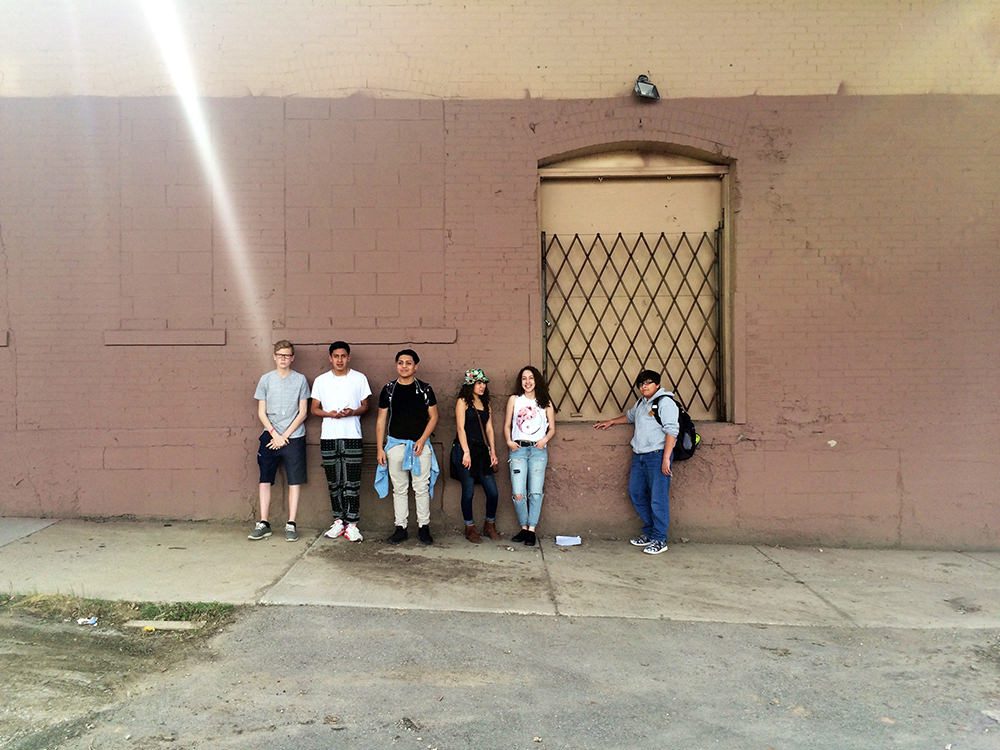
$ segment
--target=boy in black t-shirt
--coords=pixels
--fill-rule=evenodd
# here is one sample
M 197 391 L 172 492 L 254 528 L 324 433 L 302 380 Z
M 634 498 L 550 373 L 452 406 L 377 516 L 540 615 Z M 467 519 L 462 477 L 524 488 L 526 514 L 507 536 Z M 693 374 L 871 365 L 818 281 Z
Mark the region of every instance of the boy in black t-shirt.
M 392 486 L 395 523 L 395 531 L 386 541 L 397 545 L 408 538 L 408 487 L 413 484 L 419 539 L 423 544 L 432 544 L 433 540 L 429 531 L 430 509 L 430 485 L 433 456 L 433 449 L 427 442 L 438 421 L 436 399 L 430 385 L 414 377 L 420 361 L 417 353 L 411 349 L 404 349 L 396 354 L 397 379 L 384 386 L 379 397 L 376 431 L 378 464 L 387 467 Z

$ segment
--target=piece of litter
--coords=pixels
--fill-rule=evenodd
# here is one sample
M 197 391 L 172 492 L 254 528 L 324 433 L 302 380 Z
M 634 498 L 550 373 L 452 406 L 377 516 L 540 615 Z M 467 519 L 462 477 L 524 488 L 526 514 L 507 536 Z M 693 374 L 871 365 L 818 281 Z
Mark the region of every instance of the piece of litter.
M 145 630 L 151 629 L 169 630 L 173 631 L 180 630 L 191 630 L 201 628 L 206 624 L 202 621 L 184 621 L 152 620 L 130 620 L 125 623 L 125 627 L 130 627 L 139 628 Z
M 578 536 L 572 536 L 556 535 L 556 546 L 573 546 L 582 544 L 582 539 Z
M 85 625 L 96 626 L 97 622 L 97 618 L 98 617 L 94 616 L 90 618 L 81 618 L 77 619 L 77 625 Z

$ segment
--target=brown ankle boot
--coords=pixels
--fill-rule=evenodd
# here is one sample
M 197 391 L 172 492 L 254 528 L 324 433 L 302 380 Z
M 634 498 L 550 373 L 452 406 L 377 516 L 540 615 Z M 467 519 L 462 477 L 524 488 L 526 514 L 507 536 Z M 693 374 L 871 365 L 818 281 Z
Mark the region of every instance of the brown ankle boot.
M 481 543 L 482 539 L 477 530 L 475 525 L 465 525 L 465 535 L 468 541 L 472 543 Z
M 494 522 L 484 522 L 483 534 L 488 537 L 492 540 L 501 540 L 502 537 L 497 530 Z

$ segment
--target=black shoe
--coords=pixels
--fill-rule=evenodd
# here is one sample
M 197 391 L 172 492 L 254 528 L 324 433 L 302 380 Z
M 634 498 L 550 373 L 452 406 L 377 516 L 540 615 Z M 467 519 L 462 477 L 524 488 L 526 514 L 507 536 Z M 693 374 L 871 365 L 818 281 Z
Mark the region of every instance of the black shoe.
M 418 527 L 418 538 L 420 542 L 426 545 L 430 545 L 434 542 L 429 529 L 429 525 L 424 525 Z
M 529 532 L 525 529 L 521 529 L 518 533 L 511 538 L 511 542 L 524 542 Z
M 524 546 L 536 546 L 536 533 L 532 531 L 529 530 L 525 531 Z
M 386 541 L 390 544 L 397 545 L 408 539 L 408 532 L 403 526 L 396 526 L 393 533 Z

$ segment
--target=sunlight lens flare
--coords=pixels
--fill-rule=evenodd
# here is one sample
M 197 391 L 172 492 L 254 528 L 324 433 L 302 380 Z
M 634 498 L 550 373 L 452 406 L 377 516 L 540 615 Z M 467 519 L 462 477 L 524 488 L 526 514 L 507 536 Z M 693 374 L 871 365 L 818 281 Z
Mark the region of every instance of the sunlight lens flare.
M 212 191 L 214 212 L 219 221 L 232 269 L 232 276 L 238 283 L 241 302 L 254 341 L 265 343 L 269 341 L 270 329 L 266 323 L 258 297 L 258 288 L 248 256 L 249 252 L 233 203 L 231 191 L 212 143 L 207 118 L 197 91 L 196 79 L 174 4 L 171 0 L 144 0 L 143 9 L 182 107 L 197 150 L 203 173 Z

